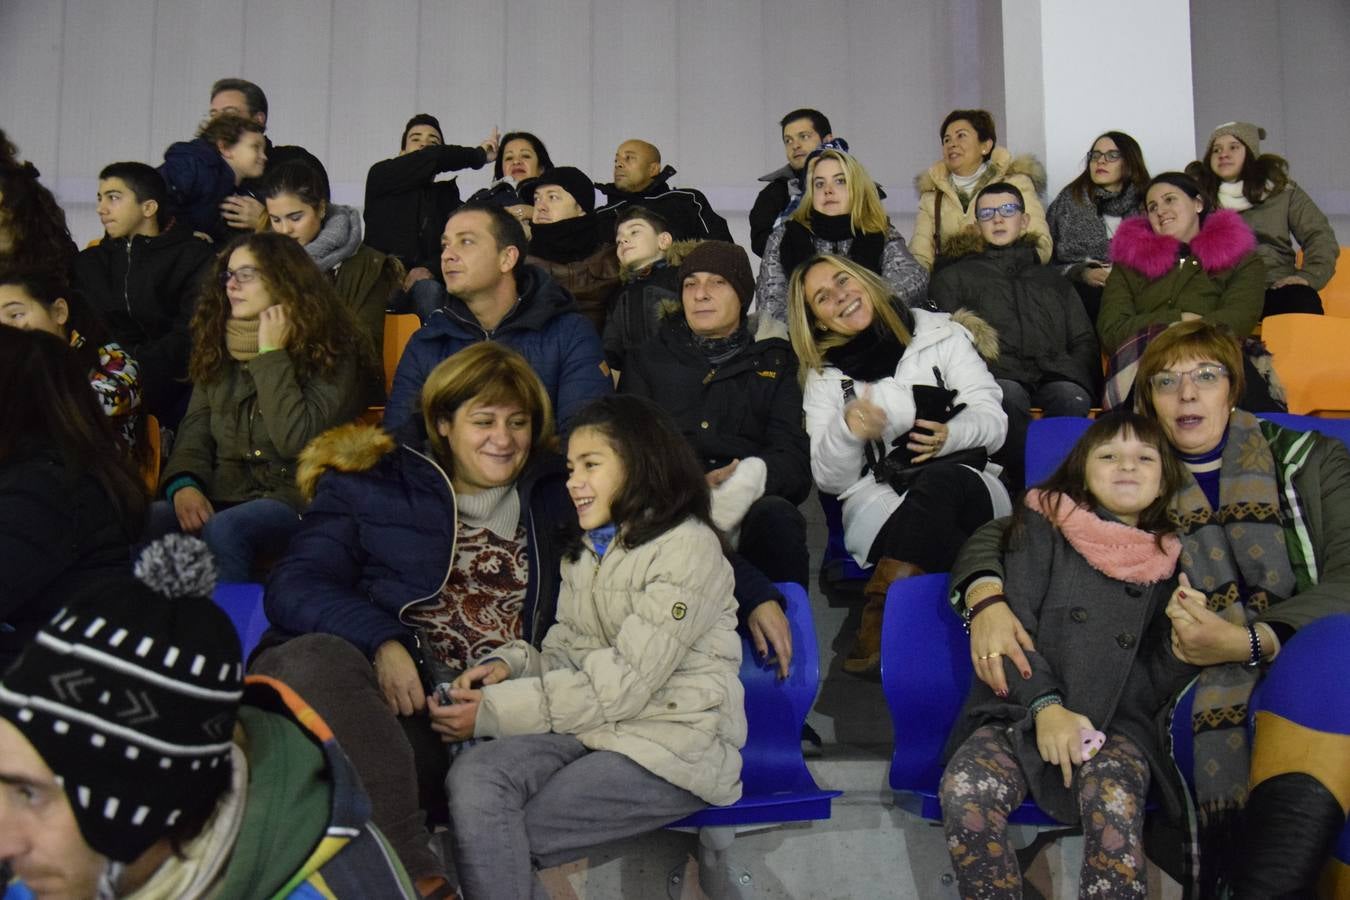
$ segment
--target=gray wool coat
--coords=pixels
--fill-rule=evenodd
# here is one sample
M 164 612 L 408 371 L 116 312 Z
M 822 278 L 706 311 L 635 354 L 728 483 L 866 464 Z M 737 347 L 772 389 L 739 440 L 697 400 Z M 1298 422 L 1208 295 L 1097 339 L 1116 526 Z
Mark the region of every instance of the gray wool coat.
M 1176 582 L 1172 578 L 1147 587 L 1113 579 L 1091 566 L 1050 522 L 1035 511 L 1024 510 L 1023 525 L 1003 558 L 1008 603 L 1038 648 L 1027 656 L 1033 673 L 1027 681 L 1005 660 L 1009 698 L 1001 699 L 977 679 L 950 737 L 944 756 L 949 758 L 972 732 L 984 724 L 1006 723 L 1032 796 L 1042 810 L 1059 821 L 1075 825 L 1079 819 L 1076 791 L 1064 789 L 1060 769 L 1041 760 L 1028 705 L 1048 692 L 1059 692 L 1067 709 L 1087 717 L 1099 731 L 1122 734 L 1136 744 L 1149 762 L 1153 782 L 1160 789 L 1164 807 L 1173 816 L 1181 811 L 1181 784 L 1165 748 L 1167 712 L 1173 697 L 1199 670 L 1175 659 L 1170 648 L 1170 625 L 1164 609 Z

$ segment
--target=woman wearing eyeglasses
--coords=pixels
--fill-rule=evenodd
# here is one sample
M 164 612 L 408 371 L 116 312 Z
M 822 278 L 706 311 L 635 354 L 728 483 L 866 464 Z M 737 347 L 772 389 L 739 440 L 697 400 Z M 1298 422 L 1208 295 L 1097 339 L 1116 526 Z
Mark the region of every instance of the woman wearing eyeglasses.
M 153 505 L 150 530 L 152 538 L 173 529 L 202 536 L 216 559 L 218 581 L 250 581 L 256 559 L 263 553 L 280 553 L 298 526 L 301 501 L 295 481 L 295 461 L 302 448 L 317 434 L 356 417 L 364 406 L 364 393 L 374 372 L 374 349 L 347 306 L 337 299 L 332 284 L 296 240 L 271 232 L 238 237 L 217 257 L 192 319 L 193 352 L 188 366 L 194 389 L 162 476 L 165 501 Z
M 1123 220 L 1110 246 L 1112 271 L 1106 282 L 1096 325 L 1103 351 L 1110 355 L 1104 406 L 1113 407 L 1125 402 L 1134 379 L 1134 370 L 1148 342 L 1171 324 L 1194 319 L 1229 327 L 1240 340 L 1249 334 L 1260 320 L 1265 290 L 1264 266 L 1256 252 L 1256 240 L 1250 228 L 1231 210 L 1211 210 L 1199 185 L 1183 172 L 1165 172 L 1151 179 L 1145 195 L 1147 216 Z M 1249 389 L 1242 404 L 1255 412 L 1271 408 L 1269 398 Z M 1263 382 L 1249 387 L 1264 388 Z
M 1129 135 L 1118 131 L 1109 131 L 1097 137 L 1086 157 L 1084 170 L 1060 192 L 1047 210 L 1046 216 L 1054 246 L 1053 262 L 1071 281 L 1081 297 L 1090 318 L 1095 322 L 1100 306 L 1103 286 L 1111 270 L 1108 245 L 1123 219 L 1141 212 L 1150 177 L 1139 144 Z
M 1187 723 L 1194 733 L 1184 769 L 1192 771 L 1196 834 L 1186 839 L 1172 830 L 1187 828 L 1182 786 L 1169 777 L 1157 785 L 1163 812 L 1155 837 L 1176 847 L 1198 842 L 1198 872 L 1177 870 L 1177 865 L 1196 866 L 1194 854 L 1164 853 L 1153 858 L 1184 886 L 1199 878 L 1198 897 L 1309 897 L 1347 817 L 1339 793 L 1345 782 L 1345 744 L 1350 738 L 1350 695 L 1332 685 L 1342 683 L 1341 667 L 1350 632 L 1350 459 L 1342 443 L 1314 432 L 1295 431 L 1258 419 L 1236 405 L 1244 390 L 1242 350 L 1230 334 L 1196 319 L 1169 328 L 1149 345 L 1137 368 L 1137 410 L 1158 421 L 1188 474 L 1169 511 L 1183 545 L 1178 568 L 1186 591 L 1167 606 L 1173 656 L 1202 668 Z M 1007 680 L 1029 677 L 1034 640 L 999 596 L 1003 593 L 999 524 L 982 530 L 963 548 L 952 570 L 953 600 L 964 599 L 976 676 L 996 692 L 1007 691 Z M 1327 896 L 1345 896 L 1345 878 L 1323 884 Z M 1152 723 L 1162 737 L 1168 728 L 1167 710 L 1159 709 Z M 1118 642 L 1125 651 L 1148 635 L 1120 634 Z

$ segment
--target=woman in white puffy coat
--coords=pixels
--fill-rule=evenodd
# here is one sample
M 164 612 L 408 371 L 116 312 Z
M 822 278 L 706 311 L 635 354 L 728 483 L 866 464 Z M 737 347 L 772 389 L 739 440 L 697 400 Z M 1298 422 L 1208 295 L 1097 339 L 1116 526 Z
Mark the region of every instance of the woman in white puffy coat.
M 989 327 L 977 318 L 960 312 L 957 318 L 907 307 L 893 298 L 891 289 L 871 272 L 842 257 L 821 254 L 794 271 L 789 290 L 790 335 L 804 381 L 804 407 L 814 480 L 821 491 L 840 495 L 846 547 L 860 564 L 874 564 L 857 641 L 843 668 L 858 675 L 872 673 L 879 667 L 881 619 L 886 591 L 897 578 L 948 570 L 964 539 L 983 522 L 1011 511 L 1008 494 L 998 479 L 999 467 L 986 458 L 1001 447 L 1008 430 L 999 387 L 981 358 L 971 328 L 984 345 L 997 345 Z

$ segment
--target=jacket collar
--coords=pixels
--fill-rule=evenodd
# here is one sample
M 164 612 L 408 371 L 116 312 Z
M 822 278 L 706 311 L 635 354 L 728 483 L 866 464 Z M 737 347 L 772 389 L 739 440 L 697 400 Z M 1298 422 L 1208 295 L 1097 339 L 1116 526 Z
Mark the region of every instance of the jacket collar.
M 1181 245 L 1174 237 L 1156 234 L 1145 215 L 1123 219 L 1110 246 L 1110 259 L 1153 280 L 1161 278 L 1176 265 Z M 1212 210 L 1206 217 L 1199 233 L 1190 243 L 1190 252 L 1206 273 L 1211 275 L 1234 268 L 1256 248 L 1256 237 L 1238 214 L 1229 210 Z

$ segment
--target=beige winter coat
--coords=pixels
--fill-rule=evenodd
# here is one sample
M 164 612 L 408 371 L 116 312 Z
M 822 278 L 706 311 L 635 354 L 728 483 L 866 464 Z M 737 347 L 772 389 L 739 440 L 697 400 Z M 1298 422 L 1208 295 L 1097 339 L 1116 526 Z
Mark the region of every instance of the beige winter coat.
M 513 641 L 491 653 L 511 667 L 511 679 L 485 688 L 476 721 L 475 738 L 552 732 L 575 735 L 588 749 L 618 751 L 668 781 L 717 806 L 733 803 L 742 795 L 740 750 L 746 738 L 743 689 L 739 679 L 741 643 L 737 633 L 732 571 L 712 530 L 692 518 L 631 551 L 614 542 L 600 561 L 588 547 L 576 561 L 564 561 L 556 624 L 549 629 L 538 652 L 525 641 Z
M 926 268 L 932 271 L 935 254 L 934 228 L 936 205 L 940 198 L 943 205 L 941 218 L 942 244 L 966 227 L 975 225 L 974 204 L 964 209 L 950 178 L 946 164 L 940 160 L 916 178 L 915 185 L 920 197 L 913 236 L 909 243 L 910 253 Z M 1050 232 L 1039 195 L 1045 188 L 1045 171 L 1040 162 L 1030 155 L 1013 157 L 1006 148 L 997 145 L 992 151 L 985 174 L 971 190 L 971 199 L 986 185 L 1003 180 L 1016 186 L 1023 195 L 1026 213 L 1030 216 L 1027 232 L 1038 234 L 1037 251 L 1041 264 L 1050 263 L 1052 251 Z

